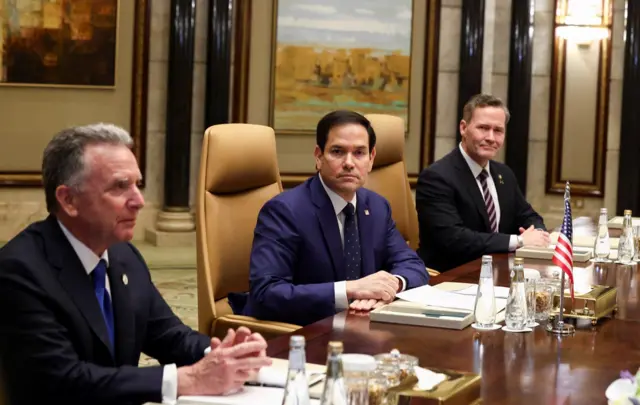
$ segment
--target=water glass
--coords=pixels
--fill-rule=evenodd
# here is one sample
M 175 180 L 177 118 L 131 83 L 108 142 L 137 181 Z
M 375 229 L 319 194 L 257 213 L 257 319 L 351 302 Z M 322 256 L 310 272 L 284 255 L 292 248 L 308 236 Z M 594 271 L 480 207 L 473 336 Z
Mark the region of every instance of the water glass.
M 369 380 L 376 368 L 376 361 L 372 356 L 361 354 L 343 354 L 342 357 L 344 378 L 347 393 L 348 405 L 367 405 L 369 402 Z
M 552 309 L 555 291 L 555 286 L 553 282 L 544 279 L 540 279 L 536 281 L 535 304 L 535 320 L 539 322 L 545 322 L 549 320 L 549 316 Z
M 535 319 L 536 307 L 536 296 L 537 288 L 536 290 L 537 283 L 537 279 L 525 279 L 525 289 L 526 301 L 527 313 L 525 325 L 527 327 L 532 327 L 539 326 Z

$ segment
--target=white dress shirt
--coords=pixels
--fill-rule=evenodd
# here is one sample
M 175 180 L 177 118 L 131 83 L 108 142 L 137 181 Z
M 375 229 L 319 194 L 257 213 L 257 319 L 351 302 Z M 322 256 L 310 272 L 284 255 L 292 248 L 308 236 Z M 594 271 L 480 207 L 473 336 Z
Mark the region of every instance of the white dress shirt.
M 487 178 L 487 186 L 493 201 L 496 213 L 496 220 L 498 225 L 500 224 L 501 212 L 498 196 L 495 184 L 490 171 L 490 162 L 488 162 L 484 168 L 481 166 L 466 153 L 460 142 L 459 148 L 473 175 L 480 191 L 481 196 L 484 196 L 484 191 L 481 182 L 478 178 L 479 174 L 485 169 L 489 175 Z M 517 235 L 511 235 L 509 242 L 509 251 L 513 251 L 516 250 L 518 244 Z
M 76 253 L 86 272 L 89 277 L 101 259 L 105 260 L 108 272 L 109 263 L 108 252 L 105 250 L 100 258 L 83 243 L 79 240 L 58 220 L 58 223 Z M 174 405 L 177 400 L 177 389 L 178 383 L 177 366 L 174 364 L 164 365 L 163 376 L 161 393 L 164 404 Z M 111 297 L 110 285 L 109 278 L 105 275 L 106 280 L 105 285 Z
M 330 199 L 335 211 L 342 244 L 344 248 L 344 229 L 345 215 L 342 211 L 349 202 L 354 206 L 354 212 L 357 207 L 357 195 L 354 194 L 354 196 L 352 200 L 348 202 L 328 187 L 326 185 L 320 175 L 318 175 L 322 185 Z M 346 281 L 337 281 L 334 285 L 335 306 L 337 310 L 343 310 L 348 308 L 349 304 L 346 291 Z M 396 276 L 401 280 L 401 291 L 404 291 L 406 284 L 404 278 L 400 276 Z M 356 214 L 355 219 L 357 226 L 357 216 Z

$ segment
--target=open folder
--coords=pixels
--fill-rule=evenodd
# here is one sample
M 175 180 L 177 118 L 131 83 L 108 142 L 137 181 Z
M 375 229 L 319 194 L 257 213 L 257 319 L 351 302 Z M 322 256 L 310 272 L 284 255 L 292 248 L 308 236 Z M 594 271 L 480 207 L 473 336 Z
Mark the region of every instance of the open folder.
M 374 310 L 370 314 L 371 321 L 444 328 L 451 329 L 463 329 L 474 322 L 475 293 L 478 285 L 464 283 L 444 282 L 434 287 L 428 285 L 401 292 L 396 296 L 401 299 Z M 496 305 L 496 322 L 504 322 L 504 310 L 506 306 L 508 291 L 501 287 L 495 287 Z

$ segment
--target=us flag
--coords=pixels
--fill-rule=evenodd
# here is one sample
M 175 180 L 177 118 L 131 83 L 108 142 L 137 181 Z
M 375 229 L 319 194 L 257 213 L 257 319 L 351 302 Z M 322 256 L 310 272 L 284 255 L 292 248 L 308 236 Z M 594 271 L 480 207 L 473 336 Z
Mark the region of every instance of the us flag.
M 553 263 L 560 267 L 564 273 L 568 276 L 570 283 L 570 290 L 572 301 L 574 298 L 573 261 L 572 236 L 572 216 L 570 202 L 569 183 L 567 183 L 564 196 L 564 200 L 565 208 L 563 221 L 558 239 L 552 259 Z

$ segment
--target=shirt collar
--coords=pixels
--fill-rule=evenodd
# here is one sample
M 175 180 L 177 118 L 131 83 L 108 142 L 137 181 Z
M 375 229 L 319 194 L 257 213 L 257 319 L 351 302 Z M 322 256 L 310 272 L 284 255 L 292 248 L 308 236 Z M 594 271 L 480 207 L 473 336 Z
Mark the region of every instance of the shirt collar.
M 324 182 L 321 175 L 317 173 L 323 187 L 328 195 L 334 208 L 336 215 L 340 214 L 346 206 L 348 202 L 328 187 Z M 354 194 L 354 198 L 350 201 L 354 207 L 354 213 L 357 206 L 357 194 Z
M 58 220 L 58 223 L 80 260 L 87 274 L 90 275 L 101 259 L 104 259 L 108 269 L 109 263 L 108 253 L 106 249 L 100 258 L 83 243 L 79 240 Z
M 480 173 L 482 172 L 483 168 L 482 166 L 481 166 L 467 154 L 462 146 L 460 142 L 459 147 L 460 151 L 472 172 L 474 178 L 477 178 Z M 487 173 L 490 174 L 490 162 L 488 161 L 484 169 L 486 169 Z

